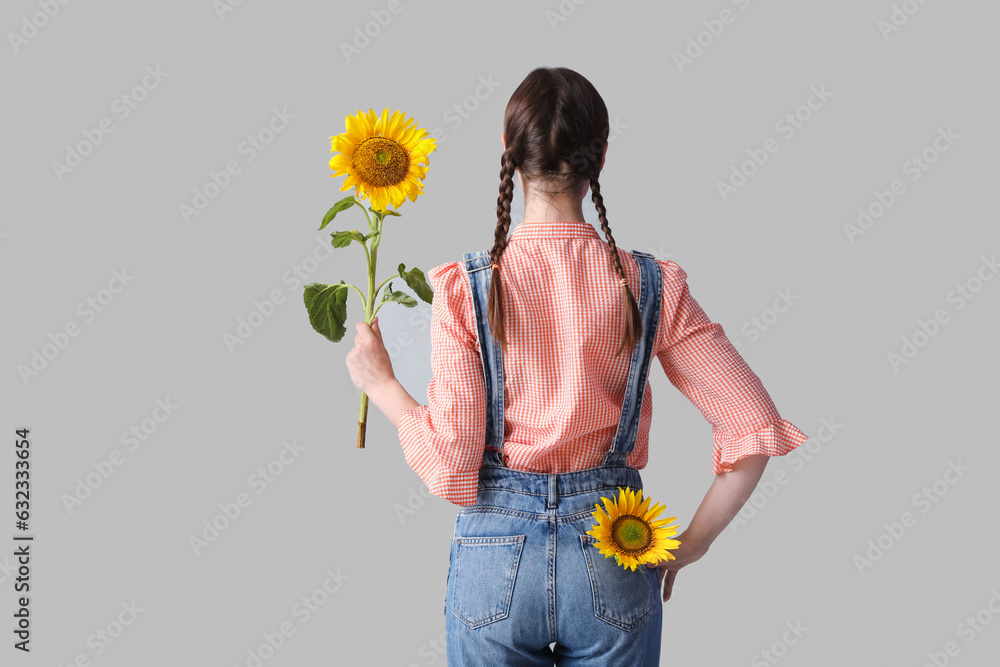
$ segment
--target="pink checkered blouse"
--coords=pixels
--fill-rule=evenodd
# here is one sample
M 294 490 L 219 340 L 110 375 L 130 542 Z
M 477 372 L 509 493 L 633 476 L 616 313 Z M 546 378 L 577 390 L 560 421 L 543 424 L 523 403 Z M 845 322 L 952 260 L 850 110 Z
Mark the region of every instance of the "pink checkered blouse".
M 500 262 L 508 347 L 503 359 L 506 381 L 503 452 L 505 465 L 513 469 L 551 474 L 599 466 L 615 435 L 623 401 L 630 356 L 627 350 L 615 358 L 621 324 L 620 284 L 612 266 L 606 242 L 589 222 L 525 222 L 514 227 Z M 397 430 L 406 461 L 428 486 L 429 492 L 460 506 L 475 505 L 484 448 L 487 401 L 470 285 L 460 260 L 433 267 L 427 274 L 434 292 L 430 330 L 433 376 L 427 390 L 428 403 L 404 411 Z M 663 273 L 663 296 L 654 354 L 672 384 L 696 406 L 713 428 L 713 473 L 730 471 L 734 462 L 750 454 L 785 455 L 809 437 L 791 423 L 781 418 L 767 391 L 725 335 L 722 325 L 711 322 L 689 291 L 684 270 L 672 260 L 658 260 Z M 651 389 L 647 380 L 643 395 L 637 441 L 625 464 L 640 470 L 647 464 L 652 407 Z M 618 249 L 632 293 L 638 296 L 639 269 L 631 253 Z

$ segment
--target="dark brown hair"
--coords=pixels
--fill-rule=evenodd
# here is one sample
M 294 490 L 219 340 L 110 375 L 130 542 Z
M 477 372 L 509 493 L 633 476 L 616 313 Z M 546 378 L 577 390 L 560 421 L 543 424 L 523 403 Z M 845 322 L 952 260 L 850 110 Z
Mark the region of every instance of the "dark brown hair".
M 623 291 L 622 298 L 623 321 L 620 344 L 616 356 L 626 349 L 633 352 L 642 334 L 641 316 L 635 299 L 627 283 L 616 245 L 609 226 L 598 179 L 603 154 L 609 132 L 608 112 L 604 101 L 589 80 L 571 69 L 539 67 L 531 71 L 513 93 L 507 105 L 504 118 L 505 150 L 501 158 L 500 189 L 497 205 L 498 220 L 495 232 L 495 242 L 488 255 L 494 265 L 488 297 L 488 324 L 493 335 L 506 350 L 507 346 L 499 268 L 501 256 L 507 245 L 514 170 L 518 167 L 527 182 L 553 181 L 567 184 L 566 189 L 575 189 L 583 179 L 589 180 L 592 196 L 610 251 L 612 268 L 618 276 Z M 564 171 L 564 164 L 569 164 L 570 171 Z

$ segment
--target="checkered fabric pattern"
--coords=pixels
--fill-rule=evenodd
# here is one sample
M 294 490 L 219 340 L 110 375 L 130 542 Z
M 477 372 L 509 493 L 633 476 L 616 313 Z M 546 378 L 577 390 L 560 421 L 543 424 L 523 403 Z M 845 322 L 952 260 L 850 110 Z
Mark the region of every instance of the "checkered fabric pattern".
M 629 368 L 629 352 L 613 357 L 620 340 L 622 294 L 606 242 L 589 222 L 523 222 L 513 228 L 499 265 L 509 348 L 502 359 L 506 376 L 503 456 L 507 467 L 531 472 L 560 473 L 600 466 L 616 432 Z M 428 403 L 403 411 L 398 430 L 404 458 L 434 494 L 462 507 L 475 504 L 484 448 L 487 401 L 470 285 L 460 260 L 433 267 L 427 274 L 434 292 L 430 330 L 432 378 L 427 390 Z M 729 472 L 736 461 L 751 454 L 784 455 L 809 437 L 781 417 L 759 379 L 728 340 L 721 325 L 710 320 L 688 290 L 685 271 L 672 260 L 658 260 L 662 271 L 663 295 L 654 353 L 671 383 L 687 397 L 713 427 L 713 473 Z M 648 380 L 644 389 L 637 440 L 625 463 L 639 470 L 646 466 L 652 411 L 651 389 Z M 639 267 L 630 252 L 618 248 L 626 278 L 638 299 Z

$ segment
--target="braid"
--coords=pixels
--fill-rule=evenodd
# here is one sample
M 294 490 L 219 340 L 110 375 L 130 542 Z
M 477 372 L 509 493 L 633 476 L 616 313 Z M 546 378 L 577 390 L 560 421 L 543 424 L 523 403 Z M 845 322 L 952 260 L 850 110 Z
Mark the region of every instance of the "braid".
M 596 207 L 602 227 L 610 247 L 613 264 L 624 292 L 622 303 L 623 323 L 621 334 L 621 343 L 614 355 L 619 355 L 625 347 L 630 353 L 634 351 L 642 334 L 642 320 L 636 301 L 630 288 L 625 280 L 624 272 L 614 239 L 607 220 L 606 211 L 601 193 L 596 169 L 590 179 L 590 186 L 592 193 L 592 199 Z
M 505 150 L 501 159 L 501 180 L 497 205 L 498 220 L 495 232 L 495 243 L 489 253 L 490 260 L 494 265 L 488 296 L 488 324 L 495 339 L 499 341 L 505 351 L 507 344 L 499 265 L 501 256 L 508 243 L 507 236 L 511 221 L 510 206 L 513 195 L 513 178 L 515 163 L 509 150 Z

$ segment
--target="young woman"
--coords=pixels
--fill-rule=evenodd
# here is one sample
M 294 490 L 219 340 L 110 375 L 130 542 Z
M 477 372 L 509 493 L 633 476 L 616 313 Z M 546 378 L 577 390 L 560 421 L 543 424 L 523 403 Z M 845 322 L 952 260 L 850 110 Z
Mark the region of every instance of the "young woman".
M 355 382 L 397 428 L 406 461 L 428 485 L 430 492 L 460 506 L 455 526 L 444 606 L 448 665 L 659 665 L 663 601 L 668 601 L 677 571 L 702 557 L 752 493 L 770 456 L 782 456 L 806 440 L 808 436 L 779 415 L 767 392 L 717 324 L 710 320 L 689 292 L 685 271 L 672 261 L 618 249 L 610 229 L 598 179 L 605 160 L 609 128 L 607 108 L 593 85 L 577 72 L 560 67 L 533 69 L 510 97 L 505 114 L 496 230 L 492 247 L 432 268 L 427 274 L 434 290 L 431 327 L 433 378 L 428 388 L 428 405 L 419 405 L 396 380 L 375 319 L 371 327 L 361 321 L 347 364 Z M 719 473 L 672 553 L 677 559 L 628 571 L 594 547 L 592 511 L 620 488 L 643 489 L 639 470 L 646 466 L 652 409 L 648 371 L 654 354 L 670 380 L 704 415 L 714 433 L 713 472 Z M 525 195 L 525 219 L 508 235 L 515 172 Z M 589 187 L 607 243 L 585 219 L 581 203 Z

